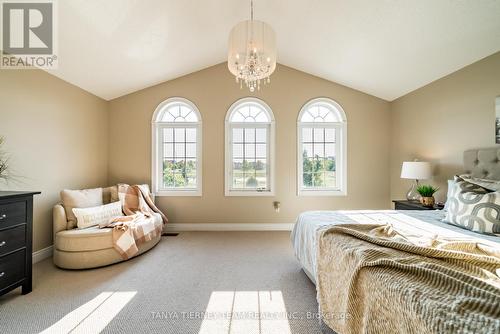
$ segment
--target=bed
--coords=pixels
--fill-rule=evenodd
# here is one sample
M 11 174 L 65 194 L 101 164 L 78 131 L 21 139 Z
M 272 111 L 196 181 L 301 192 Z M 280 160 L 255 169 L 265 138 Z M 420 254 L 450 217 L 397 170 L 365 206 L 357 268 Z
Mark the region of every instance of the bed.
M 459 227 L 442 222 L 445 212 L 441 210 L 429 211 L 360 210 L 356 211 L 312 211 L 301 214 L 298 218 L 291 236 L 296 256 L 306 274 L 317 287 L 322 320 L 331 328 L 339 333 L 376 332 L 465 332 L 500 333 L 500 286 L 497 286 L 500 265 L 492 284 L 486 279 L 461 275 L 462 268 L 474 259 L 467 258 L 455 259 L 435 259 L 433 255 L 428 259 L 425 254 L 418 257 L 413 252 L 403 248 L 392 250 L 392 244 L 371 243 L 370 238 L 361 238 L 357 235 L 365 229 L 369 235 L 382 225 L 393 226 L 407 235 L 420 237 L 424 240 L 431 240 L 436 237 L 479 245 L 500 255 L 500 237 L 476 233 Z M 469 150 L 464 153 L 465 172 L 477 177 L 500 180 L 500 148 Z M 438 272 L 433 279 L 439 283 L 429 282 L 430 273 L 420 277 L 418 282 L 410 283 L 405 275 L 414 269 L 421 274 L 430 268 Z M 415 257 L 415 268 L 400 266 Z M 377 261 L 390 262 L 389 266 L 371 265 Z M 487 263 L 487 267 L 493 272 L 498 263 Z M 363 266 L 353 259 L 354 255 L 362 258 Z M 391 256 L 381 258 L 379 254 L 387 254 L 391 248 Z M 477 305 L 472 305 L 470 300 L 475 300 Z M 318 262 L 322 273 L 318 274 Z M 461 287 L 456 289 L 455 282 Z M 482 281 L 488 281 L 484 287 Z M 357 316 L 358 321 L 351 320 Z M 330 269 L 325 273 L 325 267 Z M 452 285 L 452 290 L 446 291 Z
M 487 243 L 500 246 L 500 238 L 495 236 L 477 234 L 471 231 L 463 229 L 459 227 L 442 222 L 444 216 L 444 212 L 440 210 L 432 211 L 410 211 L 380 210 L 357 210 L 355 211 L 311 211 L 301 214 L 298 218 L 292 233 L 292 241 L 296 257 L 300 263 L 305 273 L 314 284 L 316 284 L 316 260 L 317 238 L 318 233 L 332 226 L 336 225 L 354 223 L 381 223 L 398 221 L 401 224 L 409 225 L 409 228 L 416 227 L 425 231 L 431 231 L 438 232 L 452 236 L 461 236 L 469 238 L 478 238 Z

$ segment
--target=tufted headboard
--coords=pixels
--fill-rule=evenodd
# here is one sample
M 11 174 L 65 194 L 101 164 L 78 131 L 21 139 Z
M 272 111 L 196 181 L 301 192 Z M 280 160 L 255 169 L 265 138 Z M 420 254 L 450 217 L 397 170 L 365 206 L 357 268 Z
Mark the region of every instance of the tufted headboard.
M 491 148 L 484 148 L 468 150 L 464 152 L 464 168 L 466 174 L 470 174 L 474 177 L 486 179 L 496 180 L 500 180 L 500 147 L 495 147 Z

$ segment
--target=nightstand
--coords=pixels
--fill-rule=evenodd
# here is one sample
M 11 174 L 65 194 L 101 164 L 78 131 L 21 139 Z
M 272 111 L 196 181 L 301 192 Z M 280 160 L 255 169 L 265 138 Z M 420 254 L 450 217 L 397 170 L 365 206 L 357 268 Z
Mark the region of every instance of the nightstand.
M 439 210 L 443 209 L 444 205 L 437 205 L 437 204 L 433 207 L 427 207 L 423 206 L 420 202 L 416 201 L 400 200 L 393 200 L 394 206 L 395 206 L 395 210 Z

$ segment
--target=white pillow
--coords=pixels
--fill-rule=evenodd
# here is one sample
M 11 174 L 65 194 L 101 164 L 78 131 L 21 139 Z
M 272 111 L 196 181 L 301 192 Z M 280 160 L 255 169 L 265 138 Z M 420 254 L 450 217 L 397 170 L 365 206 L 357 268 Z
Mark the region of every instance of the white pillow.
M 110 219 L 119 216 L 123 216 L 121 202 L 117 201 L 109 204 L 94 207 L 86 208 L 73 208 L 73 212 L 77 219 L 77 226 L 79 229 L 86 228 L 102 224 L 108 223 Z
M 455 181 L 453 180 L 449 180 L 447 181 L 448 187 L 446 199 L 445 206 L 444 205 L 444 210 L 447 211 L 449 206 L 450 201 L 449 200 L 451 197 L 454 189 L 453 189 L 455 185 Z

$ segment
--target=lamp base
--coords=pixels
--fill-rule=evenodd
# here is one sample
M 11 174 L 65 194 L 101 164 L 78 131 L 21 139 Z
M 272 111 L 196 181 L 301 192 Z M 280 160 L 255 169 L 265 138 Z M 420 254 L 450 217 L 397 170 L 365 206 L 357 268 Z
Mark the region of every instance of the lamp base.
M 418 184 L 418 180 L 414 183 L 412 183 L 412 184 L 406 195 L 407 200 L 410 201 L 419 201 L 421 197 L 419 193 L 417 191 Z

